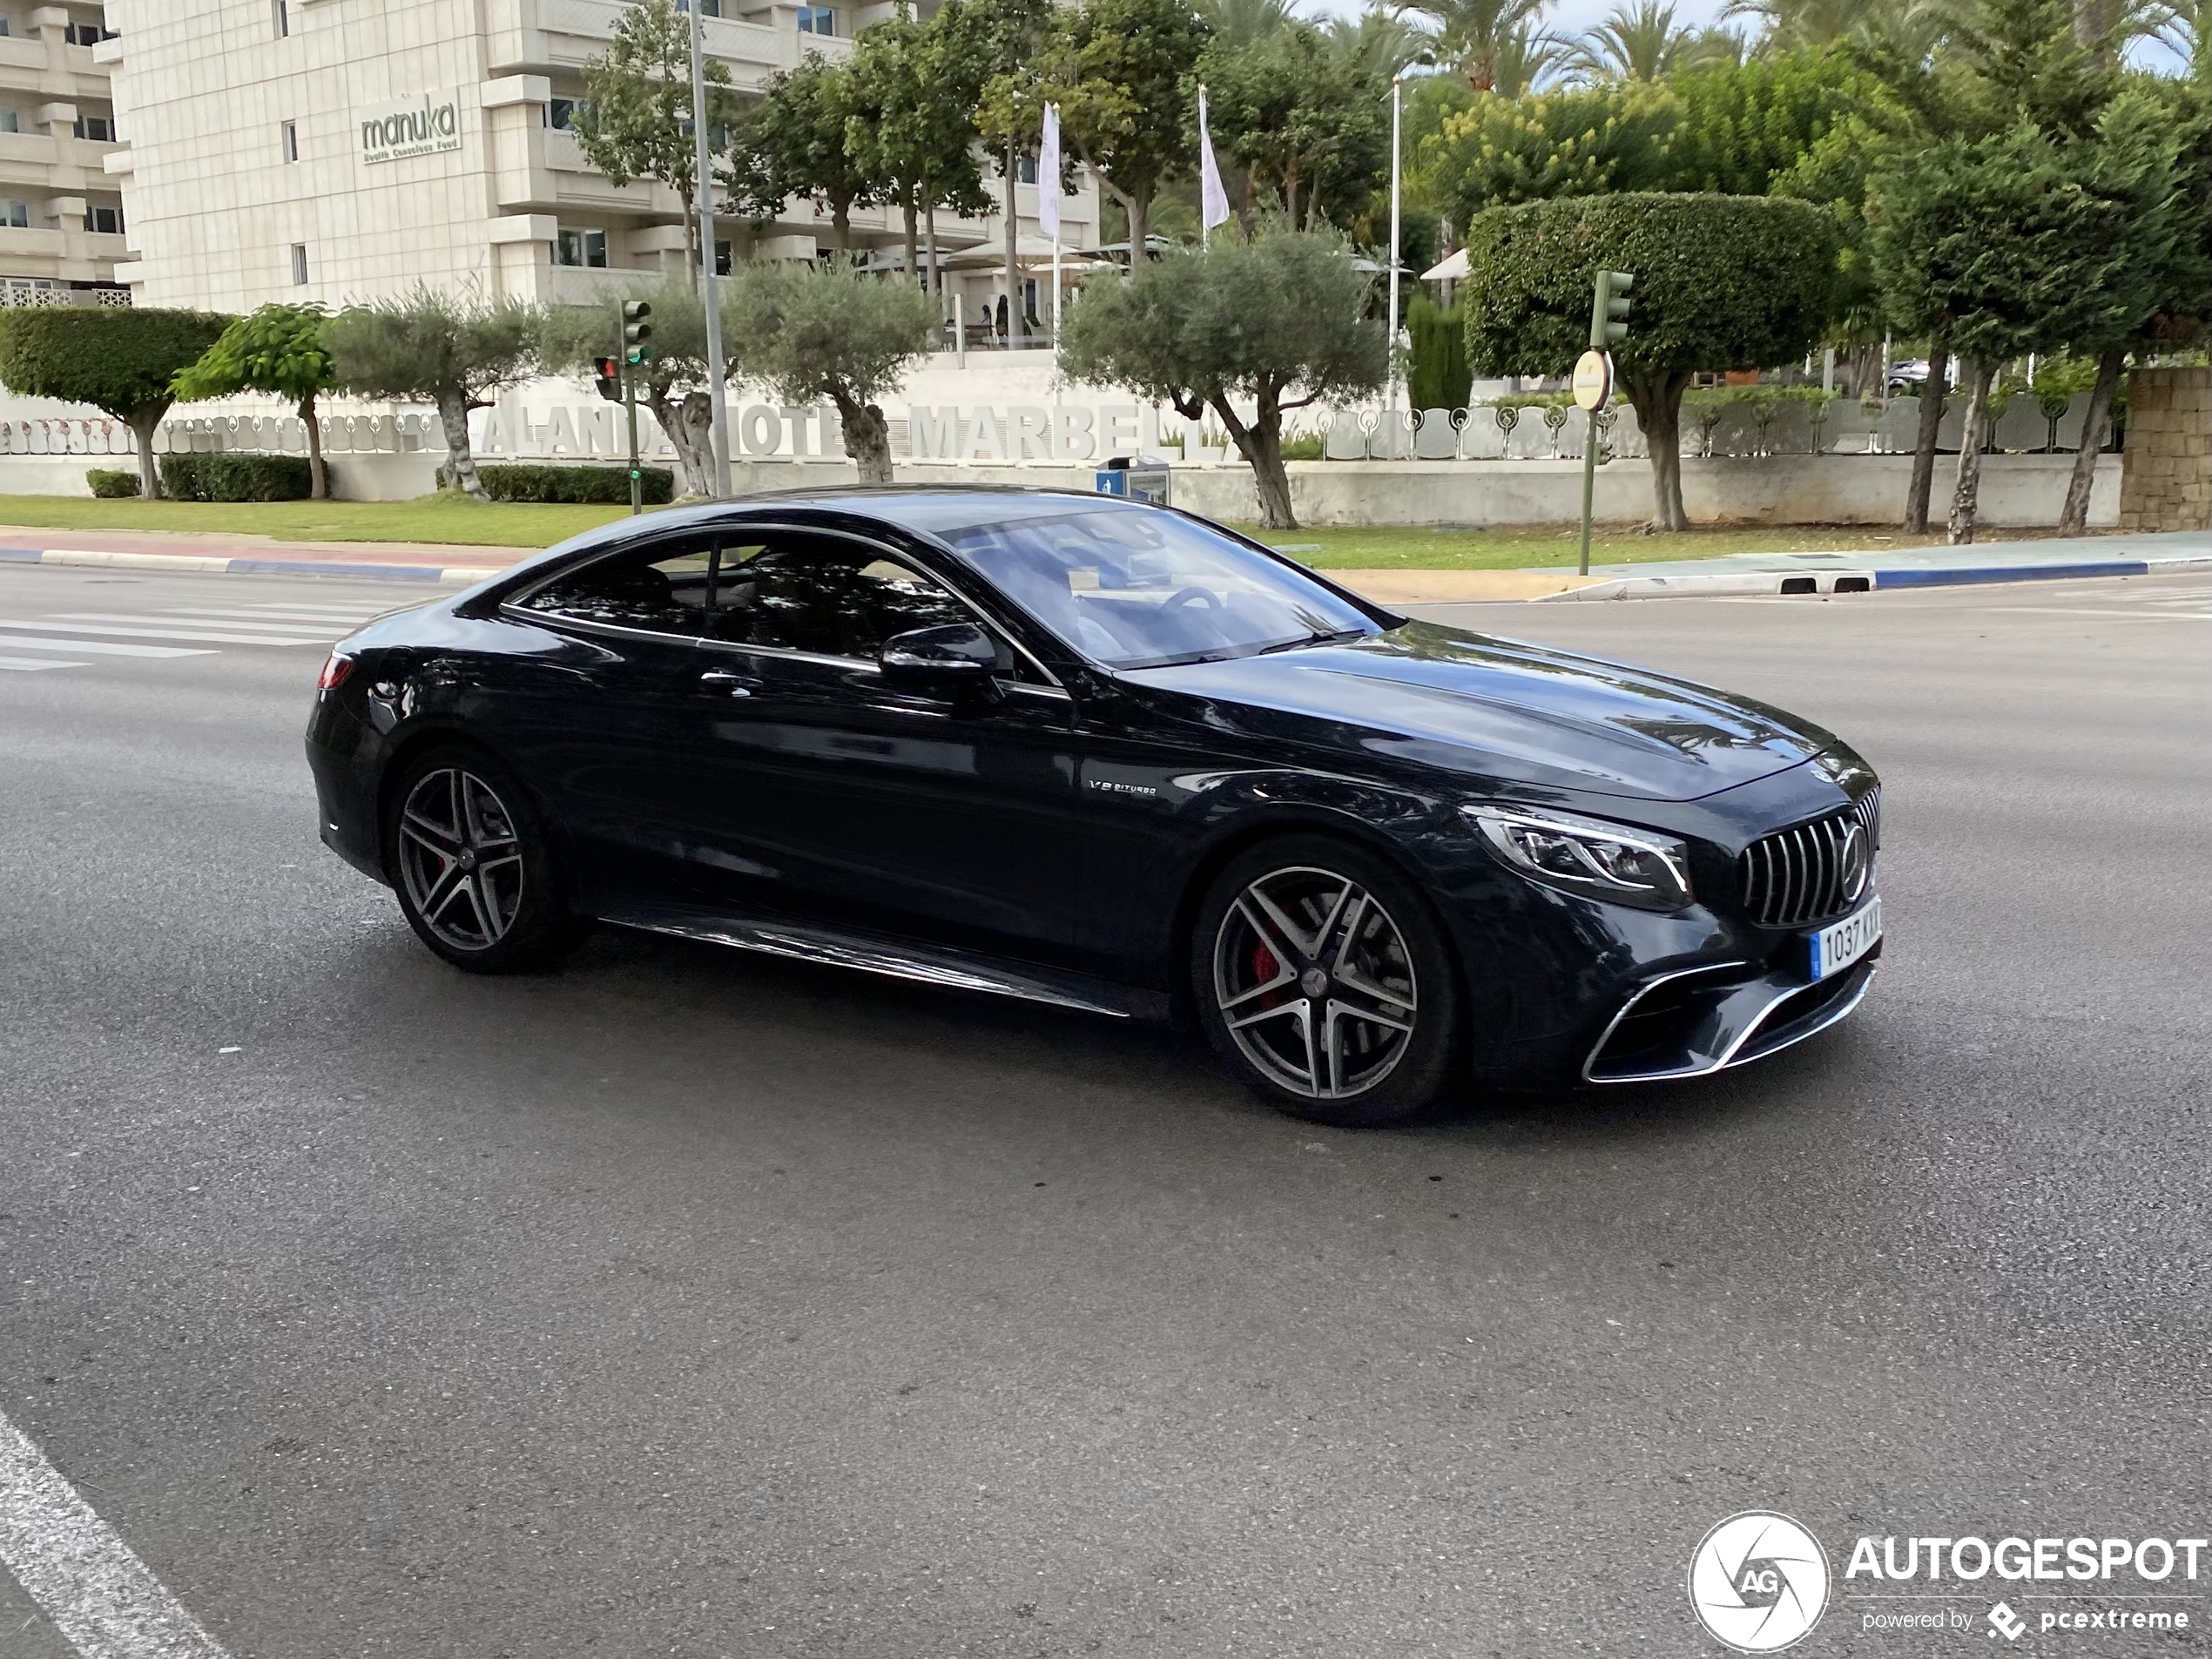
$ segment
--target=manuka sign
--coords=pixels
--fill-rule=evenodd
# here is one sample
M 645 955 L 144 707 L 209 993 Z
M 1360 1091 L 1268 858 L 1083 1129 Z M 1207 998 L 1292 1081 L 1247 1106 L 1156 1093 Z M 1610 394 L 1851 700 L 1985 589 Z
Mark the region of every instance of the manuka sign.
M 448 94 L 424 93 L 420 99 L 361 112 L 357 117 L 363 164 L 376 164 L 413 157 L 458 151 L 461 147 L 457 100 Z

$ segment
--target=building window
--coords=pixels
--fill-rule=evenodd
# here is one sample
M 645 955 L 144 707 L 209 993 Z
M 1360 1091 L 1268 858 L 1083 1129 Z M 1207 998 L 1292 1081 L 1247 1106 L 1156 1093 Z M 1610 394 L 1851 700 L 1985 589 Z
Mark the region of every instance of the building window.
M 1025 155 L 1019 158 L 1017 165 L 1017 179 L 1019 183 L 1035 185 L 1037 181 L 1037 161 L 1035 157 Z
M 273 29 L 277 38 L 287 37 L 291 32 L 290 26 L 288 0 L 272 0 Z
M 26 228 L 30 226 L 29 203 L 19 199 L 0 199 L 0 226 Z
M 718 239 L 715 244 L 715 270 L 718 276 L 730 276 L 732 267 L 732 244 L 728 240 Z
M 607 268 L 606 232 L 597 229 L 563 229 L 558 232 L 555 245 L 555 261 L 563 266 L 595 268 Z
M 71 23 L 64 27 L 65 42 L 70 44 L 91 47 L 104 39 L 116 38 L 116 31 L 98 24 Z M 0 35 L 6 34 L 5 19 L 0 19 Z
M 0 132 L 16 133 L 21 132 L 21 118 L 19 111 L 11 107 L 0 107 Z
M 836 35 L 833 9 L 825 6 L 802 5 L 797 8 L 797 26 L 799 32 L 824 36 Z
M 77 138 L 105 143 L 116 142 L 116 126 L 112 116 L 79 116 L 74 123 L 74 132 Z
M 87 232 L 102 234 L 120 235 L 125 233 L 123 211 L 120 206 L 96 206 L 88 207 L 84 220 L 84 227 Z
M 281 150 L 283 159 L 287 164 L 296 164 L 300 159 L 299 135 L 296 121 L 284 121 L 280 126 Z
M 588 99 L 556 97 L 550 99 L 546 106 L 546 122 L 549 126 L 561 131 L 574 131 L 578 118 L 588 117 L 590 105 Z
M 700 11 L 702 17 L 719 17 L 723 16 L 722 0 L 701 0 Z M 676 9 L 680 13 L 688 13 L 690 8 L 689 0 L 677 0 Z
M 293 283 L 296 286 L 304 286 L 309 281 L 307 245 L 292 245 L 290 254 Z

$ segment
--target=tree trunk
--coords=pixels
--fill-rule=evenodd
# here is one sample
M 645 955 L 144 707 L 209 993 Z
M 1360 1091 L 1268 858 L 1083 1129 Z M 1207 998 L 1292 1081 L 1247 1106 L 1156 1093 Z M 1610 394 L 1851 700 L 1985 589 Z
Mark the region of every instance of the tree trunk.
M 937 294 L 941 301 L 944 292 L 943 274 L 939 264 L 938 244 L 935 226 L 935 194 L 934 183 L 926 187 L 929 192 L 925 209 L 925 230 L 927 275 L 925 287 Z
M 1005 199 L 1003 233 L 1006 300 L 1008 310 L 1008 346 L 1027 336 L 1018 278 L 1017 240 L 1018 211 L 1018 157 L 1016 142 L 1010 135 L 1006 145 L 1004 161 Z
M 849 253 L 851 227 L 849 199 L 840 199 L 832 202 L 833 244 L 836 251 L 840 254 Z
M 695 294 L 698 292 L 702 256 L 695 199 L 691 192 L 678 192 L 685 212 L 687 280 L 691 292 Z
M 911 187 L 905 191 L 902 203 L 905 257 L 910 281 L 919 287 L 926 287 L 920 267 L 918 238 L 918 216 L 916 193 Z
M 1927 528 L 1937 442 L 1942 416 L 1949 357 L 1947 341 L 1939 334 L 1931 344 L 1927 362 L 1927 377 L 1921 389 L 1914 455 L 1903 529 L 1908 534 L 1922 534 Z M 1889 366 L 1884 368 L 1885 393 Z
M 474 462 L 467 422 L 468 406 L 458 390 L 449 389 L 439 393 L 436 402 L 448 453 L 448 471 L 451 484 L 470 496 L 483 500 L 487 496 Z
M 2111 403 L 2125 364 L 2125 351 L 2117 349 L 2106 352 L 2101 358 L 2057 529 L 2061 536 L 2079 536 L 2087 533 L 2087 517 L 2096 463 L 2107 436 Z
M 1994 362 L 1974 361 L 1971 367 L 1971 388 L 1965 415 L 1954 491 L 1948 519 L 1947 542 L 1952 545 L 1968 545 L 1973 541 L 1987 402 L 1995 369 Z
M 1256 418 L 1249 427 L 1241 421 L 1230 398 L 1224 394 L 1210 401 L 1252 471 L 1263 526 L 1271 529 L 1298 529 L 1280 444 L 1281 418 L 1278 391 L 1270 384 L 1263 384 L 1256 396 Z
M 158 404 L 140 405 L 132 408 L 126 421 L 135 438 L 139 466 L 141 498 L 158 500 L 163 494 L 153 450 L 154 434 L 171 404 L 165 401 Z
M 1645 439 L 1651 469 L 1654 496 L 1653 514 L 1649 528 L 1654 531 L 1674 532 L 1689 529 L 1681 487 L 1680 418 L 1682 399 L 1691 377 L 1686 371 L 1652 372 L 1626 374 L 1622 379 Z
M 309 392 L 299 403 L 298 411 L 305 427 L 307 449 L 310 469 L 311 500 L 327 499 L 327 481 L 316 408 L 316 395 Z
M 684 495 L 701 498 L 711 496 L 711 408 L 705 391 L 692 391 L 679 401 L 671 401 L 666 387 L 648 382 L 639 400 L 667 435 L 675 450 L 684 481 Z
M 1125 196 L 1124 199 L 1130 231 L 1131 252 L 1131 271 L 1135 271 L 1138 260 L 1149 258 L 1149 197 Z
M 894 481 L 889 443 L 887 421 L 880 407 L 873 402 L 863 406 L 846 390 L 833 388 L 830 395 L 840 415 L 845 449 L 856 462 L 860 483 L 866 485 L 888 485 Z

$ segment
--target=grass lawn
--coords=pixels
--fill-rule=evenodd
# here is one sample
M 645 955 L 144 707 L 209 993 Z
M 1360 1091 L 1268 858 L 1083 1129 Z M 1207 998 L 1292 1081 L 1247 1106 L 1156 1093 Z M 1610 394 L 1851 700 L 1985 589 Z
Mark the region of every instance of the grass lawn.
M 291 541 L 415 543 L 539 548 L 627 515 L 626 507 L 479 502 L 452 494 L 395 502 L 212 503 L 24 496 L 0 496 L 0 523 L 37 528 L 254 534 Z M 1343 569 L 1533 569 L 1575 565 L 1579 536 L 1573 528 L 1437 529 L 1397 527 L 1313 528 L 1279 532 L 1238 527 L 1317 567 Z M 1739 553 L 1855 551 L 1941 543 L 1941 531 L 1912 538 L 1882 527 L 1730 528 L 1656 536 L 1619 525 L 1600 527 L 1592 538 L 1594 564 L 1690 559 Z M 2023 538 L 2047 532 L 2005 530 L 1992 539 Z
M 40 528 L 253 534 L 293 541 L 427 543 L 540 548 L 628 514 L 627 506 L 570 506 L 475 502 L 457 495 L 436 495 L 396 502 L 313 502 L 220 503 L 22 496 L 0 496 L 0 523 Z
M 1579 558 L 1579 529 L 1515 527 L 1491 530 L 1395 527 L 1313 528 L 1277 532 L 1244 524 L 1238 529 L 1269 545 L 1285 548 L 1316 568 L 1379 570 L 1574 568 Z M 1594 529 L 1591 554 L 1592 564 L 1694 559 L 1735 554 L 1882 550 L 1905 546 L 1938 544 L 1946 540 L 1941 531 L 1910 537 L 1892 528 L 1818 526 L 1699 529 L 1672 535 L 1650 535 L 1617 525 Z M 1992 539 L 2012 539 L 2031 533 L 2005 530 Z

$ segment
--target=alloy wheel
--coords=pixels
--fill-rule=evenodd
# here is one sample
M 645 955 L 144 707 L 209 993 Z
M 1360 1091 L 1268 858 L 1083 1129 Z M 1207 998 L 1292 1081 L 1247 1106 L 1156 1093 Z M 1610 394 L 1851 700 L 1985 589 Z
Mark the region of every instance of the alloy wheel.
M 399 819 L 400 861 L 408 898 L 425 927 L 442 942 L 459 951 L 483 951 L 498 943 L 512 927 L 522 903 L 524 872 L 523 852 L 511 815 L 495 791 L 479 777 L 456 766 L 428 772 L 410 789 Z
M 1346 1099 L 1364 1094 L 1383 1082 L 1402 1058 L 1413 1039 L 1418 1012 L 1418 986 L 1410 953 L 1396 921 L 1373 895 L 1342 874 L 1313 867 L 1293 867 L 1272 871 L 1249 884 L 1223 916 L 1214 943 L 1212 976 L 1216 1003 L 1225 1028 L 1246 1060 L 1279 1087 L 1315 1099 Z

